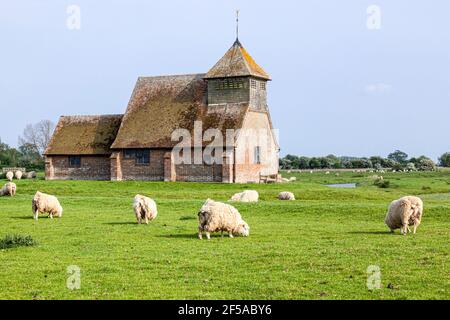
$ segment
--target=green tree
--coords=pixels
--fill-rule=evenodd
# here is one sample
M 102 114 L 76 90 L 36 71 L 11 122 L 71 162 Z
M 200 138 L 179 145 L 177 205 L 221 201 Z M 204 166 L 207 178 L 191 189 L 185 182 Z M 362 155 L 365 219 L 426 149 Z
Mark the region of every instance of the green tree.
M 388 155 L 388 159 L 389 159 L 404 165 L 407 163 L 408 156 L 409 155 L 404 152 L 399 150 L 397 150 L 392 153 Z
M 439 156 L 439 165 L 443 167 L 450 167 L 450 152 L 446 152 L 448 153 L 444 153 L 440 158 Z

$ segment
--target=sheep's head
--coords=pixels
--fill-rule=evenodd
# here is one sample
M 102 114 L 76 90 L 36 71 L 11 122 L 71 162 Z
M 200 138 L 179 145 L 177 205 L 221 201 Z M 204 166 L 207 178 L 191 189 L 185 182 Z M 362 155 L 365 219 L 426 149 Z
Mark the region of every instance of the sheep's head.
M 234 235 L 247 237 L 249 236 L 250 228 L 248 224 L 246 222 L 242 221 L 242 223 L 233 231 Z

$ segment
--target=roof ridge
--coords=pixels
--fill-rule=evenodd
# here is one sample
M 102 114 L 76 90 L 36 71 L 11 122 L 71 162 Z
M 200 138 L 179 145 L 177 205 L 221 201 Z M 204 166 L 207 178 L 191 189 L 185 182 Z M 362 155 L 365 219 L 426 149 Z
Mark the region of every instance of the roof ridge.
M 165 78 L 176 77 L 193 76 L 203 76 L 207 74 L 205 73 L 190 73 L 188 74 L 177 74 L 167 75 L 149 76 L 138 76 L 138 79 L 145 78 Z
M 93 115 L 61 115 L 60 118 L 73 118 L 77 117 L 80 118 L 85 117 L 83 118 L 94 117 L 115 117 L 122 116 L 125 114 L 97 114 Z

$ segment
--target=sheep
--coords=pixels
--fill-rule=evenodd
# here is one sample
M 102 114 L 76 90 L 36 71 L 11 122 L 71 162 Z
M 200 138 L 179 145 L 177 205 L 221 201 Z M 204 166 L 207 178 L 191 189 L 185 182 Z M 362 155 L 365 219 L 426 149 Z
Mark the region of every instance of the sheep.
M 257 191 L 253 190 L 246 190 L 240 193 L 237 193 L 231 197 L 230 201 L 237 202 L 258 202 L 259 198 L 259 195 Z
M 6 174 L 6 179 L 11 182 L 12 182 L 14 175 L 14 173 L 10 171 L 9 170 Z
M 35 171 L 32 171 L 28 172 L 26 176 L 28 180 L 29 179 L 33 179 L 37 177 L 35 176 L 37 176 Z
M 0 190 L 0 196 L 11 196 L 11 197 L 15 195 L 16 193 L 16 188 L 17 190 L 16 184 L 15 184 L 11 182 L 7 182 Z
M 295 200 L 295 197 L 293 193 L 289 192 L 280 192 L 278 196 L 278 199 L 281 200 L 286 200 L 291 201 Z
M 282 178 L 282 182 L 285 183 L 291 182 L 290 181 L 290 180 L 286 178 Z
M 17 180 L 21 180 L 21 179 L 23 175 L 22 171 L 18 170 L 15 172 L 15 177 Z
M 134 198 L 133 207 L 135 215 L 137 219 L 138 224 L 141 224 L 143 219 L 147 225 L 150 221 L 154 220 L 157 216 L 157 206 L 154 200 L 144 196 L 140 195 L 136 195 Z
M 293 182 L 297 181 L 297 178 L 295 177 L 291 177 L 290 176 L 289 181 Z
M 48 213 L 50 218 L 53 219 L 53 216 L 62 217 L 63 209 L 58 200 L 55 196 L 46 194 L 41 192 L 37 191 L 32 201 L 32 209 L 35 220 L 38 220 L 39 213 Z
M 199 211 L 198 216 L 199 223 L 198 228 L 198 238 L 202 241 L 202 233 L 205 232 L 207 240 L 210 240 L 210 233 L 221 231 L 223 238 L 223 233 L 224 231 L 228 232 L 229 237 L 232 238 L 235 236 L 242 236 L 246 237 L 249 236 L 250 228 L 248 224 L 244 221 L 236 208 L 228 204 L 217 202 L 216 202 L 208 198 Z
M 403 235 L 406 235 L 407 231 L 411 232 L 409 226 L 414 226 L 413 234 L 416 234 L 417 228 L 420 225 L 423 213 L 423 202 L 420 198 L 413 196 L 408 196 L 392 201 L 389 207 L 388 213 L 385 218 L 385 223 L 393 233 L 395 229 L 399 229 Z

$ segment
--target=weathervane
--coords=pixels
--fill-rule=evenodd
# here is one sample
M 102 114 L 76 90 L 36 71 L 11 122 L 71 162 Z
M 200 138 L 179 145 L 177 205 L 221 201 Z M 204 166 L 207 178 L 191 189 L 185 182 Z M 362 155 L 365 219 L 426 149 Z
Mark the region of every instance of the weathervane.
M 236 40 L 238 40 L 239 36 L 239 11 L 237 8 L 236 13 Z

